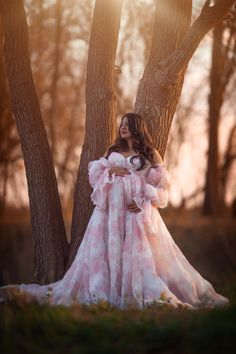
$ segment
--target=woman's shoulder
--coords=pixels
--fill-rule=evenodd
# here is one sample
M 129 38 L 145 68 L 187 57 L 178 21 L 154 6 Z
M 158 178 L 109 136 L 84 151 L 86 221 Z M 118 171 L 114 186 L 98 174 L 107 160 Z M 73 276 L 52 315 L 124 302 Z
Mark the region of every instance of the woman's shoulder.
M 108 146 L 103 156 L 101 157 L 105 158 L 108 158 L 109 151 L 110 149 L 113 145 L 109 145 L 111 146 Z
M 88 170 L 90 171 L 94 171 L 92 170 L 106 167 L 109 167 L 109 163 L 108 159 L 102 156 L 102 157 L 99 158 L 94 160 L 89 161 L 88 166 Z
M 151 168 L 156 168 L 162 166 L 164 163 L 157 149 L 154 148 L 153 153 L 153 162 L 148 161 L 150 160 L 145 159 L 145 165 L 146 165 L 144 169 L 144 175 L 146 176 L 148 175 Z

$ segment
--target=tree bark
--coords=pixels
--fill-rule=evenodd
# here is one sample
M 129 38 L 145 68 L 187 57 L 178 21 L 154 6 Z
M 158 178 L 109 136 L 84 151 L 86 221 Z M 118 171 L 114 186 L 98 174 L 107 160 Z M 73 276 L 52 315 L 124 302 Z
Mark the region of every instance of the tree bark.
M 12 131 L 14 126 L 14 121 L 12 118 L 12 113 L 10 109 L 10 103 L 8 83 L 7 83 L 5 70 L 4 65 L 4 37 L 2 23 L 0 16 L 0 142 L 1 140 L 0 149 L 0 170 L 5 171 L 6 164 L 11 157 L 12 152 L 18 144 L 18 142 L 15 136 Z
M 88 165 L 89 161 L 96 159 L 103 155 L 106 149 L 114 140 L 116 130 L 115 107 L 115 97 L 113 77 L 119 30 L 122 0 L 97 0 L 95 4 L 89 47 L 87 70 L 86 93 L 86 131 L 85 135 L 75 189 L 74 198 L 74 205 L 72 223 L 70 257 L 67 267 L 69 267 L 73 260 L 84 234 L 93 209 L 90 198 L 90 195 L 92 191 L 88 181 Z
M 203 215 L 216 215 L 220 213 L 219 178 L 219 163 L 218 158 L 219 154 L 218 143 L 218 131 L 220 116 L 220 112 L 223 101 L 223 94 L 224 90 L 221 81 L 222 71 L 225 64 L 224 56 L 222 51 L 223 27 L 222 25 L 218 25 L 214 30 L 212 56 L 212 64 L 210 78 L 209 110 L 208 140 L 209 148 L 208 146 L 207 166 L 205 184 L 205 193 L 203 205 Z
M 190 60 L 200 42 L 210 28 L 217 24 L 227 14 L 235 0 L 224 0 L 226 1 L 215 0 L 214 6 L 210 6 L 211 2 L 207 0 L 203 8 L 200 15 L 190 28 L 191 8 L 191 1 L 158 0 L 156 5 L 155 24 L 149 60 L 145 68 L 144 74 L 140 83 L 136 100 L 134 110 L 142 115 L 146 118 L 149 128 L 153 135 L 155 144 L 163 159 L 165 153 L 169 132 L 178 101 L 181 93 L 185 71 Z M 180 20 L 176 22 L 174 26 L 169 25 L 173 17 L 174 8 L 179 14 Z M 164 10 L 164 6 L 168 6 L 169 11 L 165 13 L 162 21 L 160 18 L 161 14 Z M 176 41 L 176 47 L 169 43 Z M 172 30 L 167 30 L 167 26 L 171 26 Z M 159 10 L 160 3 L 163 3 Z
M 171 80 L 167 77 L 166 73 L 167 68 L 163 65 L 159 72 L 159 65 L 169 57 L 180 45 L 191 24 L 192 0 L 183 0 L 179 1 L 171 0 L 156 0 L 154 27 L 150 52 L 149 59 L 146 65 L 144 73 L 140 83 L 135 104 L 134 110 L 145 117 L 154 140 L 160 154 L 164 157 L 164 153 L 166 148 L 166 144 L 165 140 L 168 136 L 172 120 L 170 117 L 173 117 L 182 87 L 184 75 L 183 69 Z M 163 68 L 166 72 L 161 75 L 160 75 Z
M 50 86 L 51 105 L 48 112 L 48 119 L 50 136 L 51 146 L 52 155 L 55 160 L 56 156 L 56 129 L 55 115 L 57 103 L 57 92 L 59 76 L 59 66 L 61 58 L 61 52 L 60 47 L 62 27 L 62 15 L 61 0 L 57 0 L 55 7 L 55 17 L 56 21 L 55 32 L 55 48 L 53 54 L 53 70 L 51 88 Z
M 34 280 L 38 283 L 46 283 L 58 280 L 63 276 L 67 259 L 67 255 L 68 247 L 56 179 L 51 153 L 41 115 L 38 99 L 33 81 L 30 63 L 28 45 L 28 33 L 23 1 L 19 0 L 14 0 L 8 1 L 0 0 L 0 7 L 4 29 L 5 39 L 5 65 L 9 84 L 12 108 L 21 142 L 26 172 L 29 196 L 35 261 L 34 262 Z

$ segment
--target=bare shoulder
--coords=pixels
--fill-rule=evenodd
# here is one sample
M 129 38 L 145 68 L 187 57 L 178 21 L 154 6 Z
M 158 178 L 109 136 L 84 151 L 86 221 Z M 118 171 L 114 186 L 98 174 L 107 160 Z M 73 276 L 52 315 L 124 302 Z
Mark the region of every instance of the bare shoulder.
M 163 162 L 162 158 L 157 149 L 154 148 L 154 152 L 153 157 L 155 164 L 162 163 L 163 163 Z
M 108 151 L 111 146 L 109 146 L 106 150 L 103 156 L 103 157 L 107 158 L 108 154 Z

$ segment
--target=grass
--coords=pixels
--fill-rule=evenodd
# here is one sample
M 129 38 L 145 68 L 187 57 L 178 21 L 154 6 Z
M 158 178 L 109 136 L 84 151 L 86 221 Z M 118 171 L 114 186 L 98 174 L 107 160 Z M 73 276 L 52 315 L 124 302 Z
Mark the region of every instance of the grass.
M 16 300 L 0 306 L 0 353 L 7 354 L 63 354 L 98 354 L 102 353 L 117 354 L 140 354 L 147 353 L 154 354 L 158 353 L 169 354 L 179 353 L 184 354 L 202 354 L 209 353 L 230 354 L 236 353 L 236 309 L 235 244 L 235 220 L 228 221 L 221 219 L 215 221 L 200 218 L 196 218 L 196 212 L 177 213 L 168 209 L 165 218 L 168 222 L 170 231 L 191 263 L 214 285 L 216 290 L 230 299 L 230 306 L 211 310 L 203 309 L 196 311 L 190 311 L 182 308 L 174 309 L 167 306 L 160 307 L 154 306 L 141 310 L 131 309 L 120 311 L 104 303 L 89 306 L 77 305 L 69 308 L 61 306 L 52 307 L 45 305 L 41 306 L 32 302 L 27 304 L 27 299 Z M 26 259 L 25 268 L 29 263 L 30 253 L 26 245 L 29 234 L 28 226 L 22 226 L 21 238 L 19 238 L 19 227 L 13 225 L 9 230 L 7 223 L 2 226 L 1 261 L 6 257 L 5 269 L 11 269 L 14 277 L 17 269 L 22 267 L 22 260 Z M 31 273 L 27 268 L 23 274 L 19 272 L 19 278 L 10 279 L 8 283 L 16 283 L 26 279 L 26 274 Z M 18 250 L 14 255 L 12 249 Z M 19 257 L 18 263 L 13 262 Z M 227 287 L 228 283 L 235 284 Z
M 151 306 L 143 310 L 132 309 L 118 310 L 105 303 L 101 303 L 88 306 L 84 305 L 75 305 L 71 307 L 40 305 L 33 302 L 29 303 L 23 300 L 14 301 L 0 306 L 0 335 L 1 343 L 0 347 L 1 353 L 25 353 L 35 354 L 42 353 L 46 354 L 77 353 L 87 354 L 94 353 L 121 354 L 140 353 L 182 353 L 186 354 L 197 353 L 218 353 L 223 354 L 236 352 L 235 340 L 236 336 L 236 286 L 229 288 L 227 295 L 231 302 L 229 307 L 210 309 L 203 309 L 192 311 L 182 308 L 174 309 L 168 306 Z

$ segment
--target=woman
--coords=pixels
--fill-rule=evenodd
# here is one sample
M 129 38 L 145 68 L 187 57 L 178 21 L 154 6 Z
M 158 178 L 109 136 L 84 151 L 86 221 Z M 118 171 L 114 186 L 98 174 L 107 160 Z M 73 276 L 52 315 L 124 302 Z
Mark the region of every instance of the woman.
M 179 305 L 192 309 L 225 305 L 229 302 L 227 298 L 217 293 L 209 282 L 201 276 L 197 270 L 193 268 L 175 243 L 165 225 L 159 213 L 157 208 L 165 208 L 168 202 L 168 192 L 170 184 L 170 178 L 158 151 L 154 148 L 144 120 L 138 113 L 128 113 L 122 117 L 117 139 L 113 145 L 108 148 L 103 157 L 97 160 L 91 161 L 88 166 L 90 184 L 93 188 L 91 199 L 95 207 L 89 222 L 83 239 L 73 263 L 62 279 L 49 285 L 25 284 L 2 287 L 2 298 L 7 297 L 12 290 L 21 290 L 33 296 L 40 302 L 48 302 L 52 304 L 93 303 L 103 300 L 121 309 L 130 306 L 142 308 L 153 303 L 163 304 L 167 303 L 175 307 Z

